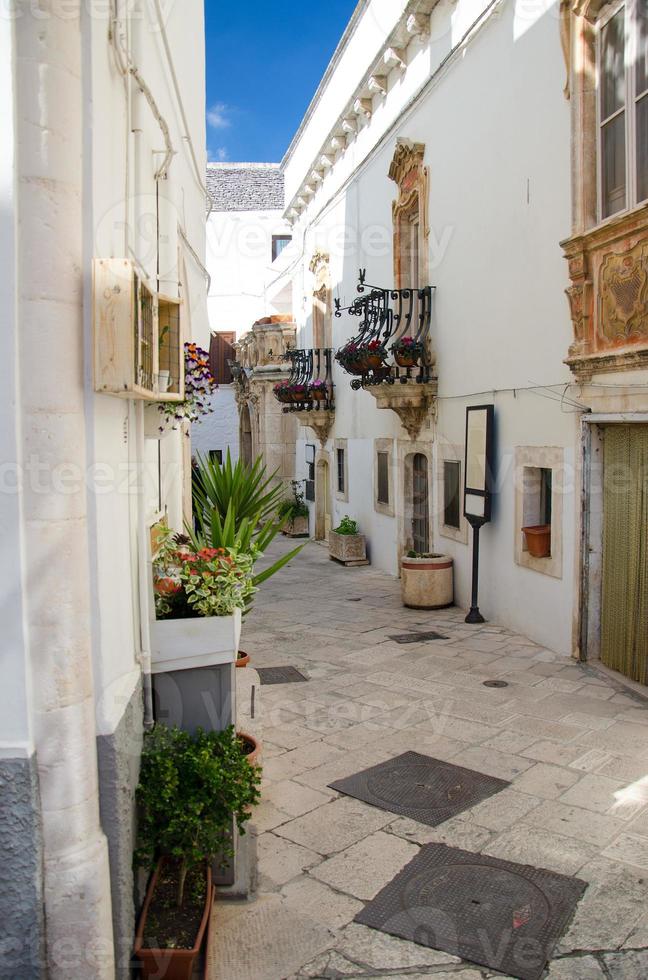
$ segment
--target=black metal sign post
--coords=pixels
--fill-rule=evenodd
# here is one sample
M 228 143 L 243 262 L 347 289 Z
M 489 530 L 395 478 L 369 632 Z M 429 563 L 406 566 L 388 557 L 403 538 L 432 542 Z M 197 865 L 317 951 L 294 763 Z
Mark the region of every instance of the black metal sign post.
M 465 619 L 465 623 L 476 624 L 485 623 L 478 604 L 479 570 L 479 544 L 481 527 L 491 520 L 493 459 L 493 437 L 494 405 L 468 407 L 466 411 L 466 451 L 464 471 L 464 515 L 473 529 L 472 580 L 471 608 Z

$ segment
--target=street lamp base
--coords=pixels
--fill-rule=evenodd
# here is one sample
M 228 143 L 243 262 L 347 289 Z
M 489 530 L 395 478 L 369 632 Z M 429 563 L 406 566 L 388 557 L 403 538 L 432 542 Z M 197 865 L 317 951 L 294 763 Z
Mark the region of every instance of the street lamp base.
M 465 622 L 469 624 L 481 624 L 486 622 L 485 618 L 481 614 L 478 607 L 472 607 L 466 617 Z

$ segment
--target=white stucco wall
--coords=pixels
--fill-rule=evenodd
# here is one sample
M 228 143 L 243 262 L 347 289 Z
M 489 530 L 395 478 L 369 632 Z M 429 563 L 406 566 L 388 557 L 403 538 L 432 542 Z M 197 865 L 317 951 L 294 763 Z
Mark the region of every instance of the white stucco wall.
M 563 362 L 572 335 L 565 295 L 566 269 L 558 243 L 570 230 L 570 146 L 569 105 L 563 97 L 564 73 L 556 3 L 532 8 L 511 2 L 493 9 L 457 55 L 437 70 L 485 6 L 461 0 L 456 4 L 442 2 L 431 15 L 429 36 L 412 41 L 407 51 L 407 71 L 390 73 L 387 97 L 374 96 L 372 116 L 325 177 L 320 189 L 293 227 L 304 260 L 293 276 L 294 311 L 300 330 L 299 347 L 312 344 L 310 256 L 318 249 L 329 253 L 333 292 L 346 305 L 353 300 L 359 267 L 366 268 L 368 282 L 381 286 L 393 285 L 392 206 L 398 188 L 387 176 L 398 136 L 426 144 L 425 163 L 430 173 L 430 284 L 436 286 L 432 332 L 439 380 L 438 421 L 423 428 L 418 441 L 433 454 L 435 480 L 441 443 L 463 446 L 466 405 L 495 402 L 496 412 L 498 484 L 492 523 L 482 532 L 481 608 L 488 618 L 518 628 L 554 649 L 571 653 L 574 541 L 576 501 L 572 485 L 564 493 L 562 578 L 552 578 L 514 563 L 515 501 L 512 460 L 517 446 L 564 447 L 566 464 L 573 465 L 578 417 L 570 404 L 560 404 L 560 393 L 572 377 Z M 406 453 L 409 440 L 394 412 L 378 410 L 371 394 L 351 391 L 348 376 L 335 366 L 336 420 L 327 448 L 334 477 L 334 439 L 348 439 L 349 502 L 333 499 L 334 523 L 346 513 L 357 519 L 368 538 L 373 564 L 397 574 L 399 521 L 403 518 L 402 486 L 396 488 L 397 513 L 393 519 L 375 511 L 373 499 L 374 439 L 394 438 L 394 452 Z M 327 135 L 315 125 L 324 108 L 317 107 L 285 164 L 287 202 L 309 175 L 314 146 Z M 455 557 L 457 602 L 469 606 L 471 547 L 440 535 L 439 498 L 430 503 L 436 513 L 434 547 Z M 344 111 L 356 75 L 341 61 L 321 102 L 331 118 Z M 339 348 L 357 329 L 357 320 L 333 318 L 334 347 Z M 306 476 L 304 445 L 317 440 L 303 429 L 297 452 L 298 476 Z M 370 27 L 357 26 L 354 44 L 373 35 L 375 20 Z

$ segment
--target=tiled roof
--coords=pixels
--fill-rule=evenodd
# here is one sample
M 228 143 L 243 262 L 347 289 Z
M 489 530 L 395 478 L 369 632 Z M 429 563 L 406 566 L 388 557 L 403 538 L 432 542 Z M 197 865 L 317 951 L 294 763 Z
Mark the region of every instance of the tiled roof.
M 214 201 L 213 208 L 218 211 L 269 210 L 278 209 L 283 210 L 285 206 L 284 195 L 284 178 L 278 163 L 211 163 L 207 165 L 206 182 L 208 190 Z

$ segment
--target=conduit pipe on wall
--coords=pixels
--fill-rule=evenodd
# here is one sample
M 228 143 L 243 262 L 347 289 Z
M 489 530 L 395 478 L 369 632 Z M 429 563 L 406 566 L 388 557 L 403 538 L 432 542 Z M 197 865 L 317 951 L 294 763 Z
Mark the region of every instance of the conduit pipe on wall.
M 83 141 L 82 17 L 80 0 L 68 0 L 63 18 L 55 0 L 41 0 L 39 18 L 27 14 L 15 22 L 16 75 L 21 80 L 16 92 L 18 251 L 17 300 L 20 325 L 18 359 L 20 376 L 19 423 L 22 468 L 36 460 L 40 468 L 37 487 L 25 480 L 21 492 L 25 570 L 25 612 L 32 674 L 39 680 L 33 691 L 36 754 L 39 781 L 44 852 L 43 870 L 47 963 L 42 973 L 52 980 L 114 980 L 115 972 L 108 850 L 99 817 L 95 708 L 92 667 L 91 612 L 87 503 L 83 478 L 68 493 L 56 487 L 56 472 L 86 473 L 86 414 L 84 374 L 82 167 Z
M 136 447 L 138 470 L 137 515 L 139 607 L 140 611 L 140 662 L 143 678 L 144 714 L 144 728 L 150 728 L 153 724 L 153 703 L 152 690 L 150 620 L 151 610 L 150 597 L 151 583 L 148 559 L 150 544 L 148 537 L 146 514 L 144 404 L 141 400 L 136 405 Z

